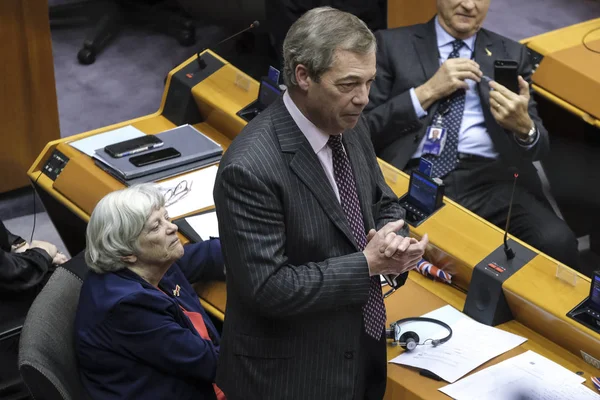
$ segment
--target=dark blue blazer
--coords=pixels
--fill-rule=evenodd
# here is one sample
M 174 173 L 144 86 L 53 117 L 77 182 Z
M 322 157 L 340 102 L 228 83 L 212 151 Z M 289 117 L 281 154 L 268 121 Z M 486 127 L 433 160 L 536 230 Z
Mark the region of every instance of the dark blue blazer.
M 75 342 L 82 383 L 92 399 L 195 399 L 216 399 L 212 384 L 215 380 L 216 370 L 219 353 L 219 334 L 201 305 L 197 296 L 189 282 L 225 277 L 219 239 L 211 240 L 185 246 L 184 256 L 169 269 L 158 285 L 167 296 L 133 272 L 127 269 L 112 273 L 100 274 L 90 272 L 82 286 L 75 324 Z M 179 306 L 202 315 L 212 341 L 202 339 Z M 180 286 L 179 296 L 174 295 L 176 284 Z

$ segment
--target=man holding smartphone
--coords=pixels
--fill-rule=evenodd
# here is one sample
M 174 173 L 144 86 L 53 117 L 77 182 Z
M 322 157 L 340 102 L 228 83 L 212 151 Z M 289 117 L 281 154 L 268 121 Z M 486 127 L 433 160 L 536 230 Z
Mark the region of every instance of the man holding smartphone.
M 377 62 L 377 77 L 371 88 L 370 102 L 365 109 L 373 143 L 378 156 L 400 169 L 409 170 L 431 165 L 431 176 L 442 178 L 446 186 L 446 195 L 496 225 L 504 228 L 509 207 L 515 168 L 519 173 L 510 228 L 510 233 L 573 268 L 578 269 L 577 241 L 569 227 L 554 213 L 545 196 L 533 162 L 543 157 L 549 150 L 548 134 L 538 115 L 529 84 L 532 71 L 525 46 L 482 28 L 491 0 L 437 0 L 437 15 L 428 23 L 376 32 L 378 45 Z M 443 147 L 433 143 L 431 133 L 439 130 Z M 494 81 L 492 77 L 511 77 L 519 83 Z M 510 85 L 518 87 L 518 94 L 506 89 Z

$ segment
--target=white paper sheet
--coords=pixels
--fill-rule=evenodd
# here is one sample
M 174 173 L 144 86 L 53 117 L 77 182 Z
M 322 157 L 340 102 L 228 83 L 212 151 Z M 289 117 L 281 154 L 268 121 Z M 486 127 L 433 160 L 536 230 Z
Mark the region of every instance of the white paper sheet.
M 185 218 L 185 219 L 191 227 L 203 240 L 207 240 L 211 237 L 219 237 L 218 222 L 216 212 L 213 211 L 199 215 L 194 216 Z
M 216 178 L 216 174 L 218 170 L 218 166 L 214 165 L 184 175 L 180 175 L 167 181 L 155 184 L 164 194 L 168 190 L 176 187 L 182 180 L 186 180 L 191 187 L 190 193 L 182 197 L 176 202 L 166 207 L 170 217 L 174 218 L 214 205 L 213 194 L 213 190 Z
M 95 151 L 109 145 L 135 138 L 145 136 L 145 133 L 130 125 L 113 130 L 101 133 L 69 143 L 69 145 L 86 154 L 91 157 L 94 157 Z
M 519 355 L 478 372 L 455 383 L 439 389 L 440 391 L 457 400 L 587 400 L 600 400 L 600 395 L 582 385 L 585 379 L 531 350 Z
M 422 316 L 440 320 L 450 325 L 453 330 L 453 336 L 449 341 L 436 347 L 429 344 L 418 346 L 413 352 L 405 352 L 390 361 L 390 362 L 428 370 L 436 374 L 450 383 L 454 382 L 485 362 L 518 346 L 528 339 L 501 330 L 478 323 L 449 305 Z M 434 324 L 418 322 L 402 324 L 402 332 L 410 330 L 419 334 L 421 344 L 427 339 L 434 339 L 443 337 L 447 334 L 445 329 Z

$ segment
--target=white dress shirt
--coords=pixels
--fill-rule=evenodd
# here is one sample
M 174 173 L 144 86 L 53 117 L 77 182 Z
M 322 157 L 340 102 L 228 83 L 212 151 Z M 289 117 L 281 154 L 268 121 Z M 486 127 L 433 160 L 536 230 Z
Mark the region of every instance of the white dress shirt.
M 463 117 L 459 132 L 458 152 L 472 154 L 488 158 L 497 158 L 499 154 L 495 149 L 492 141 L 485 126 L 485 121 L 481 103 L 475 81 L 469 79 L 465 81 L 468 85 L 465 96 L 465 101 Z M 439 60 L 441 66 L 447 60 L 453 48 L 452 43 L 456 39 L 444 30 L 436 17 L 435 24 L 437 43 L 440 57 Z M 475 45 L 476 35 L 474 35 L 462 41 L 466 44 L 459 51 L 460 58 L 472 59 Z M 418 117 L 421 118 L 428 114 L 422 107 L 417 98 L 413 87 L 410 92 L 412 102 Z M 412 158 L 420 158 L 426 137 L 425 135 Z
M 289 95 L 287 90 L 283 95 L 284 105 L 301 131 L 307 139 L 318 158 L 339 202 L 340 197 L 334 174 L 332 152 L 331 148 L 327 145 L 330 135 L 325 133 L 320 130 L 310 121 L 305 117 L 295 104 Z

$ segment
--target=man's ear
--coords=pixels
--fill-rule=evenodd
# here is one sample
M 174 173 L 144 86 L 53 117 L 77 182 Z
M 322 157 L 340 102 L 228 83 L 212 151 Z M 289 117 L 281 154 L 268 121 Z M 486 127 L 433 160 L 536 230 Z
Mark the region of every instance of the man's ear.
M 295 75 L 298 86 L 301 90 L 306 91 L 307 91 L 309 87 L 312 83 L 312 80 L 309 75 L 308 70 L 304 65 L 300 64 L 298 64 L 295 69 Z
M 127 255 L 129 256 L 125 256 L 121 257 L 121 260 L 126 263 L 129 264 L 135 264 L 133 263 L 137 262 L 137 256 L 133 255 Z

